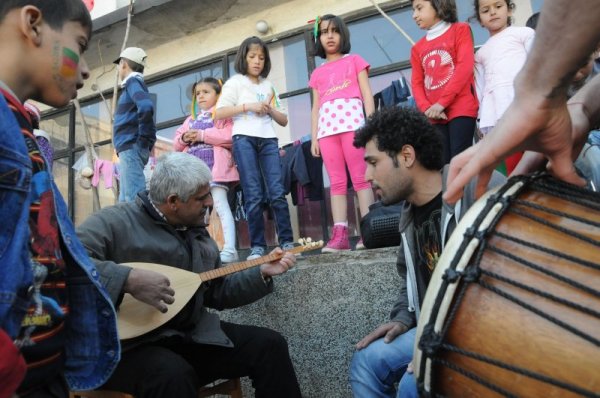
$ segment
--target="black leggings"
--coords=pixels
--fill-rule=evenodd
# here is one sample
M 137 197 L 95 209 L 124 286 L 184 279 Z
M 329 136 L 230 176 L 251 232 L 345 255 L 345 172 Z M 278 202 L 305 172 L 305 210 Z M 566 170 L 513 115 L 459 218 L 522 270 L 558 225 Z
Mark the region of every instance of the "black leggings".
M 435 124 L 436 127 L 443 137 L 444 153 L 444 164 L 449 163 L 452 158 L 472 145 L 476 122 L 476 119 L 471 117 L 456 117 L 448 122 L 447 124 Z

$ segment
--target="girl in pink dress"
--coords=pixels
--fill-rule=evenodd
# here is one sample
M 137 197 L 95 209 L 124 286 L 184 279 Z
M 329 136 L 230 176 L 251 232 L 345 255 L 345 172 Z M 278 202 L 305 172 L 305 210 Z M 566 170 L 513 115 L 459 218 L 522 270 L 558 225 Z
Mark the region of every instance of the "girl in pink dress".
M 364 178 L 366 165 L 363 159 L 364 149 L 353 147 L 355 131 L 363 125 L 365 117 L 363 109 L 368 117 L 374 110 L 374 101 L 368 79 L 369 64 L 358 55 L 350 54 L 350 34 L 343 20 L 339 17 L 329 14 L 316 18 L 315 25 L 316 55 L 327 61 L 314 70 L 309 81 L 313 94 L 312 119 L 312 141 L 311 150 L 314 157 L 322 157 L 330 180 L 332 214 L 334 225 L 331 239 L 322 252 L 336 252 L 342 250 L 349 250 L 346 191 L 347 187 L 346 167 L 348 168 L 354 189 L 357 194 L 361 216 L 365 216 L 374 200 L 373 192 L 370 185 Z M 357 249 L 364 248 L 361 239 L 357 244 Z

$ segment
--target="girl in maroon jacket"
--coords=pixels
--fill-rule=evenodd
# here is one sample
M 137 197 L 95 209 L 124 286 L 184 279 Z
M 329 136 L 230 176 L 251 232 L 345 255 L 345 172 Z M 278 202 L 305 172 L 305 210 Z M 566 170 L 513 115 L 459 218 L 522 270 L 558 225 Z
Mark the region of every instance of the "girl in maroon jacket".
M 478 109 L 478 102 L 475 90 L 474 77 L 474 55 L 472 34 L 468 24 L 457 22 L 457 12 L 454 0 L 412 0 L 413 18 L 421 29 L 427 30 L 427 34 L 412 47 L 411 55 L 413 95 L 418 107 L 443 134 L 445 163 L 449 163 L 452 157 L 469 147 L 472 143 Z

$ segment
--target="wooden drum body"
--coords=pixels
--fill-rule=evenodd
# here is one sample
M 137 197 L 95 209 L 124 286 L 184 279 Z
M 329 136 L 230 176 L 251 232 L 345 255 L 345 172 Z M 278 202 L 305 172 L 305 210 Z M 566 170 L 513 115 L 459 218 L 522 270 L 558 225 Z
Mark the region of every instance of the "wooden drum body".
M 505 186 L 478 201 L 460 222 L 446 247 L 432 276 L 419 319 L 415 348 L 415 370 L 420 391 L 423 396 L 482 397 L 510 396 L 523 397 L 543 397 L 600 396 L 600 195 L 557 181 L 545 174 L 511 179 Z

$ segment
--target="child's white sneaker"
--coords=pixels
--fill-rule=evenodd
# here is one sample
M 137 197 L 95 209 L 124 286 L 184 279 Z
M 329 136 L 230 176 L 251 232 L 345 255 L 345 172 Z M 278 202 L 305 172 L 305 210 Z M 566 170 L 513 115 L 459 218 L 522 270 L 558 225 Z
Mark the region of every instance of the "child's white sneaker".
M 239 258 L 237 251 L 220 251 L 220 256 L 222 263 L 229 263 L 236 262 L 240 259 Z

